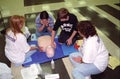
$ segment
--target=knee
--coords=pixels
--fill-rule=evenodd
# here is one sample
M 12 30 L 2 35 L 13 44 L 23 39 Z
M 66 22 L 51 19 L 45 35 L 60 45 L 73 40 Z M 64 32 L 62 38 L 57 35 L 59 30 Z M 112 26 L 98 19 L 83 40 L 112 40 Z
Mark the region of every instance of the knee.
M 71 53 L 69 56 L 69 58 L 70 60 L 77 55 L 75 54 L 77 53 Z

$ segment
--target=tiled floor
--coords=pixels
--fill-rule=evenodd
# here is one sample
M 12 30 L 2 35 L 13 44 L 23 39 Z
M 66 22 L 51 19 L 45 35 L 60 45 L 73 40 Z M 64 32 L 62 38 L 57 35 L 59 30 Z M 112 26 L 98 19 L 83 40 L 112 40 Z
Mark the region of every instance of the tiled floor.
M 6 26 L 8 21 L 6 18 L 7 18 L 12 15 L 18 14 L 19 15 L 24 15 L 26 18 L 26 24 L 29 28 L 32 33 L 36 32 L 35 31 L 35 23 L 34 21 L 38 13 L 44 10 L 46 10 L 52 15 L 56 18 L 56 10 L 57 10 L 62 7 L 63 7 L 67 8 L 70 12 L 75 14 L 77 17 L 79 21 L 88 19 L 92 21 L 95 24 L 99 35 L 103 40 L 110 54 L 120 60 L 120 24 L 120 1 L 118 0 L 53 0 L 55 2 L 52 2 L 52 0 L 42 0 L 43 1 L 41 2 L 37 2 L 41 0 L 5 0 L 1 0 L 0 3 L 0 8 L 2 15 L 5 18 L 4 21 Z M 3 29 L 2 25 L 0 25 L 0 30 Z M 68 61 L 68 59 L 63 59 L 64 62 Z M 0 46 L 1 44 L 3 42 L 0 42 Z M 70 72 L 69 68 L 68 71 Z M 1 54 L 1 50 L 0 52 Z M 66 63 L 65 65 L 67 65 Z

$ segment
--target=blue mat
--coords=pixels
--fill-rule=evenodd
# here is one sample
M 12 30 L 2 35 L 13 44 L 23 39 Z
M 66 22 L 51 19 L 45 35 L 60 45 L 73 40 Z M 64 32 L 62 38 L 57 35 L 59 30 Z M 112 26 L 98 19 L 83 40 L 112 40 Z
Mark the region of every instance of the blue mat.
M 61 46 L 63 51 L 64 56 L 68 56 L 69 54 L 74 52 L 78 52 L 78 50 L 74 48 L 74 45 L 67 46 L 66 44 L 62 44 Z
M 59 44 L 57 39 L 55 39 L 56 45 L 57 45 L 55 50 L 55 54 L 54 57 L 50 58 L 47 57 L 45 53 L 46 52 L 40 52 L 38 49 L 30 58 L 26 59 L 28 60 L 24 62 L 23 66 L 29 66 L 34 63 L 44 63 L 52 60 L 53 59 L 57 59 L 62 58 L 69 55 L 70 53 L 78 51 L 74 48 L 74 46 L 73 45 L 69 46 L 69 47 L 64 44 L 61 45 Z M 37 41 L 33 41 L 29 42 L 30 45 L 35 44 L 33 45 L 37 45 Z

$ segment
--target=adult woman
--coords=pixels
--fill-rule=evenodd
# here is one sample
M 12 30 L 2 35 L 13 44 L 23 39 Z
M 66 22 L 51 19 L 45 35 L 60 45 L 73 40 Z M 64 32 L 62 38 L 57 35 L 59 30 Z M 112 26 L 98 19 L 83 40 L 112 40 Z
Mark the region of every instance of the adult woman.
M 83 38 L 83 43 L 81 47 L 79 49 L 79 53 L 74 53 L 70 54 L 69 58 L 70 58 L 71 61 L 75 68 L 74 68 L 72 73 L 74 78 L 77 79 L 85 79 L 89 77 L 89 76 L 93 74 L 97 74 L 103 72 L 107 66 L 108 62 L 108 52 L 99 36 L 98 35 L 95 29 L 94 25 L 91 25 L 93 24 L 89 21 L 83 21 L 79 22 L 77 26 L 78 30 L 78 32 Z
M 26 57 L 30 56 L 33 52 L 34 53 L 35 52 L 30 50 L 34 50 L 38 48 L 36 47 L 30 47 L 28 43 L 27 44 L 27 40 L 25 36 L 21 30 L 23 26 L 22 22 L 21 24 L 20 16 L 16 15 L 12 15 L 14 16 L 11 16 L 10 21 L 10 26 L 6 31 L 6 36 L 5 34 L 6 39 L 5 52 L 6 57 L 13 63 L 17 64 L 15 65 L 19 65 L 23 64 L 24 60 L 25 62 Z

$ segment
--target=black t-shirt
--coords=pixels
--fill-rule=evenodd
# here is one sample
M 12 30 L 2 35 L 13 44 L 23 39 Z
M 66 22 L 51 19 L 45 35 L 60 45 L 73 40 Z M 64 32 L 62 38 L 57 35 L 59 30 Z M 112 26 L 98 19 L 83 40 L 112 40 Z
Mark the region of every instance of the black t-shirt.
M 78 31 L 77 30 L 76 28 L 78 21 L 77 17 L 73 14 L 70 13 L 68 16 L 69 16 L 69 20 L 67 21 L 60 21 L 60 19 L 58 18 L 55 23 L 53 30 L 56 31 L 57 31 L 60 26 L 61 28 L 61 32 L 64 32 L 66 34 L 71 35 L 74 30 Z

